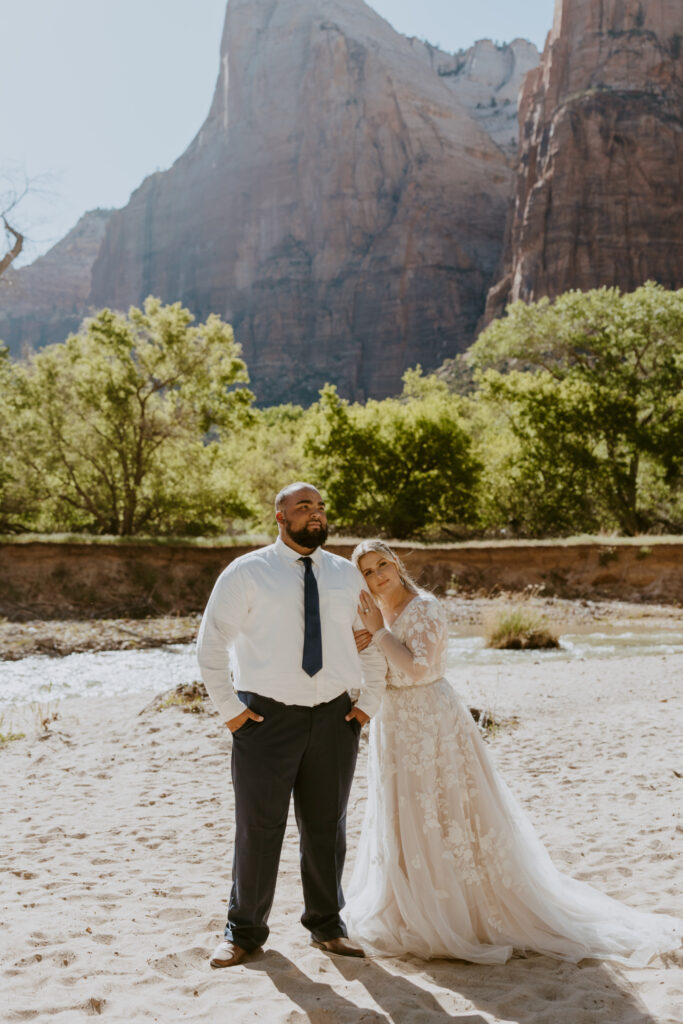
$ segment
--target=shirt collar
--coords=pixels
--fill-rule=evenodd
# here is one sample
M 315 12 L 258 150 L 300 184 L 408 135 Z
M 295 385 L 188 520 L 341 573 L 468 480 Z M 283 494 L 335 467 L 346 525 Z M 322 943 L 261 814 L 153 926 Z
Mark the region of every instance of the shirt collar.
M 275 542 L 275 549 L 279 556 L 285 560 L 291 562 L 296 562 L 304 556 L 303 556 L 283 542 L 279 535 Z M 313 564 L 317 567 L 321 566 L 322 558 L 322 548 L 318 547 L 310 554 Z

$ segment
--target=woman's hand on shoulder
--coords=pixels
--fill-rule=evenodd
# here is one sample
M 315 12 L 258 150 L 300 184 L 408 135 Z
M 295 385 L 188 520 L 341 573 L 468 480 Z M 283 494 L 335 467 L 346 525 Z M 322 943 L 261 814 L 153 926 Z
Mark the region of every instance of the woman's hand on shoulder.
M 360 594 L 360 602 L 358 608 L 358 613 L 363 623 L 364 628 L 373 634 L 384 626 L 384 622 L 382 614 L 373 597 L 367 590 L 363 589 Z

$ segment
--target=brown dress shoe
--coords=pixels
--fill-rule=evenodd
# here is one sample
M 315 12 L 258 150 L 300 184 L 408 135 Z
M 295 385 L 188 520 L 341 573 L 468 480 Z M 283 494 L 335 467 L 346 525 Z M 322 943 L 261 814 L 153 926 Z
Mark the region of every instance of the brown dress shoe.
M 352 945 L 346 937 L 337 937 L 330 940 L 316 940 L 314 937 L 311 941 L 311 945 L 324 951 L 342 956 L 361 958 L 365 957 L 364 949 Z
M 211 968 L 224 968 L 239 965 L 249 957 L 250 953 L 230 940 L 223 939 L 219 944 L 214 951 L 210 961 Z

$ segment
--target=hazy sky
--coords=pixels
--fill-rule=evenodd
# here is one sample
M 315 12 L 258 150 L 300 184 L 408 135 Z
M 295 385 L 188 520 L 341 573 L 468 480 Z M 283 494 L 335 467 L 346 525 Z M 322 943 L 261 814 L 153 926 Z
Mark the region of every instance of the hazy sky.
M 0 196 L 27 174 L 41 191 L 24 200 L 14 218 L 29 238 L 23 262 L 30 261 L 61 238 L 88 208 L 122 206 L 147 174 L 166 168 L 185 150 L 207 114 L 215 82 L 226 0 L 18 0 L 0 0 L 0 27 L 3 97 L 0 113 Z M 520 36 L 531 40 L 541 49 L 552 22 L 554 0 L 526 0 L 518 4 L 503 0 L 371 0 L 370 5 L 404 34 L 420 36 L 448 51 L 466 48 L 479 38 L 490 38 L 502 42 Z

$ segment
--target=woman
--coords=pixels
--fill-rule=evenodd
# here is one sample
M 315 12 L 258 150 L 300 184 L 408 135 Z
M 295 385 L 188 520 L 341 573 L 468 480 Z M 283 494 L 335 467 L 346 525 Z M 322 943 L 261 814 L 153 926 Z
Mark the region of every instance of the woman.
M 372 721 L 369 748 L 368 804 L 344 914 L 350 935 L 376 953 L 458 958 L 481 963 L 504 963 L 515 949 L 532 950 L 575 963 L 586 956 L 643 966 L 657 953 L 676 948 L 681 943 L 683 921 L 669 916 L 639 912 L 557 871 L 526 815 L 496 771 L 475 724 L 446 679 L 447 619 L 436 597 L 418 589 L 395 554 L 381 541 L 364 541 L 352 555 L 369 588 L 359 609 L 365 628 L 355 636 L 360 650 L 370 642 L 378 643 L 388 661 L 387 689 L 380 714 Z

